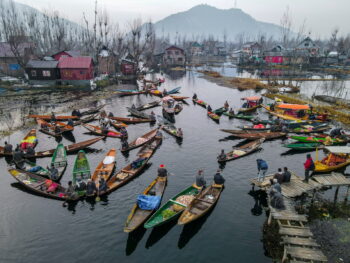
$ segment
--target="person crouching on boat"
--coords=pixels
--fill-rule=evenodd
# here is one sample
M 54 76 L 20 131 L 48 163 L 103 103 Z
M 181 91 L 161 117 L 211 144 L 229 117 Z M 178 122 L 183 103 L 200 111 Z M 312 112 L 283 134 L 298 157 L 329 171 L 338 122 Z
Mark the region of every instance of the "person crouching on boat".
M 192 97 L 193 100 L 197 100 L 197 98 L 198 98 L 196 93 L 194 93 L 194 95 Z
M 227 99 L 224 104 L 224 107 L 227 111 L 229 107 L 229 105 Z
M 97 188 L 95 182 L 90 179 L 88 179 L 88 182 L 86 186 L 86 192 L 87 196 L 91 196 L 96 194 L 97 192 Z
M 216 158 L 220 161 L 225 161 L 226 159 L 226 155 L 224 149 L 222 149 L 220 155 Z
M 225 181 L 224 177 L 221 175 L 221 171 L 219 168 L 214 176 L 214 183 L 218 185 L 223 185 Z
M 198 170 L 198 174 L 196 176 L 196 186 L 199 187 L 205 188 L 206 186 L 206 182 L 203 175 L 203 170 Z
M 165 177 L 169 174 L 168 173 L 167 169 L 166 169 L 164 164 L 161 164 L 158 169 L 158 177 Z
M 263 182 L 265 180 L 265 176 L 268 169 L 268 165 L 267 162 L 261 159 L 257 159 L 256 162 L 257 160 L 258 176 L 258 182 Z
M 212 112 L 212 109 L 210 105 L 207 106 L 207 111 L 210 112 Z

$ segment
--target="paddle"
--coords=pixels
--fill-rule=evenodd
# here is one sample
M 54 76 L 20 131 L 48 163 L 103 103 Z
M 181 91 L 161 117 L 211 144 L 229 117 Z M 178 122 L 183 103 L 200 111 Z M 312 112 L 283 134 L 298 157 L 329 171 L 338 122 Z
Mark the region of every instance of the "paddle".
M 99 188 L 98 186 L 97 195 L 95 199 L 96 202 L 99 202 L 101 200 L 99 194 L 100 194 L 99 189 Z M 100 176 L 98 178 L 100 181 Z

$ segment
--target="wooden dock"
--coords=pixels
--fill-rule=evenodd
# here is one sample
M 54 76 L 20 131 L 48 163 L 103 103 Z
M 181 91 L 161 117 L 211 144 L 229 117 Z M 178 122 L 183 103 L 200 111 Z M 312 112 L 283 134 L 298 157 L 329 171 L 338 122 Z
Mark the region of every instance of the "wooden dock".
M 293 174 L 290 182 L 281 184 L 283 199 L 284 199 L 285 209 L 281 210 L 272 207 L 269 200 L 268 200 L 270 212 L 268 220 L 268 224 L 271 224 L 272 220 L 276 220 L 279 226 L 279 233 L 281 236 L 284 247 L 282 262 L 328 262 L 327 258 L 320 249 L 320 246 L 313 237 L 313 234 L 307 224 L 308 221 L 306 215 L 299 215 L 295 209 L 293 198 L 321 189 L 322 187 L 335 186 L 350 186 L 350 180 L 343 175 L 338 173 L 333 173 L 329 175 L 318 175 L 312 176 L 308 183 L 304 182 L 300 177 Z M 270 187 L 270 181 L 273 177 L 273 175 L 268 175 L 263 182 L 259 182 L 256 178 L 249 180 L 253 185 L 259 187 L 263 190 L 267 191 Z

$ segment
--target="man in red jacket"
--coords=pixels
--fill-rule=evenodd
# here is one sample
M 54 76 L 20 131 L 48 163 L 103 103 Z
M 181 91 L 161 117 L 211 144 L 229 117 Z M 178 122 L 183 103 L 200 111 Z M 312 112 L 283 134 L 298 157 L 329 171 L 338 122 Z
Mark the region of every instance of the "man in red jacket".
M 305 173 L 305 177 L 304 181 L 307 183 L 308 183 L 309 177 L 310 170 L 312 174 L 313 170 L 314 172 L 315 166 L 313 160 L 310 154 L 307 154 L 307 159 L 305 163 L 304 164 Z

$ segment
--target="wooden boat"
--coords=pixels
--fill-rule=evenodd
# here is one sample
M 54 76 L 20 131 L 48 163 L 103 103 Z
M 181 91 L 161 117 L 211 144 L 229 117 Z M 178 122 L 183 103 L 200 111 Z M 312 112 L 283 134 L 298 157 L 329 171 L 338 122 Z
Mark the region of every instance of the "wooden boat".
M 325 146 L 321 143 L 290 143 L 292 144 L 287 144 L 282 146 L 293 150 L 298 150 L 302 151 L 313 150 L 317 148 L 322 148 Z
M 72 182 L 75 187 L 77 187 L 80 183 L 84 182 L 86 185 L 91 176 L 90 166 L 88 160 L 84 151 L 80 150 L 78 153 L 74 164 Z M 79 196 L 83 196 L 86 194 L 86 190 L 83 190 L 78 188 L 76 191 Z
M 315 142 L 324 143 L 326 140 L 326 135 L 325 135 L 321 137 L 320 135 L 316 136 L 299 136 L 293 135 L 288 138 L 290 138 L 297 141 L 306 143 L 310 143 Z M 339 145 L 345 143 L 347 142 L 340 139 L 332 139 L 332 145 Z
M 61 122 L 55 122 L 55 125 L 52 124 L 41 119 L 35 119 L 37 120 L 37 124 L 42 128 L 38 129 L 43 133 L 50 135 L 54 137 L 59 137 L 65 132 L 72 132 L 74 129 L 74 127 Z M 59 128 L 59 132 L 55 130 L 57 125 Z
M 119 129 L 123 127 L 125 128 L 129 126 L 128 125 L 122 122 L 118 121 L 111 120 L 110 123 L 114 128 Z
M 314 162 L 315 166 L 315 172 L 320 172 L 322 173 L 334 171 L 344 168 L 350 164 L 350 147 L 348 146 L 327 146 L 323 149 L 327 151 L 328 151 L 328 155 L 324 158 L 321 161 L 317 160 Z M 316 156 L 318 156 L 318 152 L 316 149 Z
M 180 225 L 184 225 L 194 221 L 208 213 L 215 205 L 219 199 L 219 198 L 224 187 L 225 186 L 221 185 L 212 184 L 212 185 L 203 190 L 186 208 L 183 212 L 178 220 L 178 224 Z
M 136 107 L 136 110 L 140 111 L 148 109 L 155 107 L 160 106 L 160 102 L 162 101 L 157 101 L 159 100 L 155 101 L 142 105 L 138 107 Z
M 235 135 L 236 134 L 244 134 L 251 133 L 251 131 L 244 130 L 232 129 L 220 129 L 221 131 Z
M 139 137 L 130 143 L 129 142 L 129 147 L 125 149 L 122 148 L 121 150 L 122 152 L 126 152 L 136 148 L 140 147 L 145 144 L 148 143 L 154 139 L 157 133 L 158 129 L 155 129 Z
M 245 126 L 239 127 L 243 130 L 255 132 L 263 132 L 268 131 L 272 128 L 254 128 L 254 124 L 253 126 Z
M 181 88 L 182 87 L 177 87 L 173 89 L 168 91 L 167 92 L 168 95 L 179 93 L 179 92 Z
M 207 108 L 207 103 L 201 100 L 197 99 L 192 99 L 194 103 L 199 105 L 200 106 L 205 107 L 203 108 Z
M 253 120 L 255 117 L 251 115 L 237 114 L 235 114 L 233 115 L 228 112 L 223 112 L 223 115 L 230 117 L 228 118 L 232 118 L 243 119 L 249 121 Z
M 100 178 L 104 178 L 105 182 L 106 181 L 110 178 L 116 165 L 116 151 L 115 149 L 111 149 L 106 155 L 103 160 L 99 163 L 91 177 L 92 181 L 94 181 L 97 187 L 99 183 Z M 103 193 L 98 193 L 101 194 L 105 194 Z
M 96 135 L 102 136 L 115 138 L 119 138 L 121 137 L 121 133 L 110 130 L 109 129 L 107 134 L 103 134 L 102 130 L 103 129 L 98 126 L 96 126 L 88 124 L 82 124 L 83 128 L 84 127 L 92 133 Z
M 291 129 L 288 129 L 288 131 L 293 133 L 300 134 L 318 133 L 321 133 L 330 129 L 330 127 L 328 126 L 317 127 L 311 128 L 306 127 L 308 126 L 303 126 L 303 127 Z
M 79 150 L 81 150 L 103 139 L 105 137 L 97 137 L 99 138 L 95 138 L 81 142 L 65 146 L 66 152 L 69 153 L 75 152 Z M 51 150 L 36 152 L 34 157 L 36 158 L 40 158 L 53 156 L 54 153 L 56 149 L 51 149 Z M 0 156 L 12 156 L 12 152 L 11 154 L 6 153 L 5 155 L 4 152 L 4 148 L 0 146 Z
M 76 116 L 55 116 L 56 120 L 63 121 L 68 121 L 70 119 L 74 120 L 78 120 L 80 118 Z M 33 118 L 40 119 L 48 121 L 52 120 L 51 119 L 51 115 L 28 115 L 28 118 Z
M 172 136 L 173 136 L 178 139 L 183 139 L 183 136 L 179 136 L 177 133 L 177 128 L 173 125 L 169 124 L 171 125 L 163 125 L 162 128 L 163 130 Z
M 111 117 L 110 119 L 119 121 L 125 123 L 130 124 L 145 123 L 149 122 L 153 122 L 154 121 L 150 119 L 140 118 L 135 118 L 119 117 Z
M 91 108 L 85 111 L 82 111 L 81 114 L 83 116 L 94 114 L 99 112 L 105 105 L 106 104 L 104 104 L 93 108 Z
M 66 169 L 67 165 L 67 161 L 66 150 L 63 144 L 59 143 L 61 144 L 58 144 L 56 149 L 52 157 L 51 163 L 51 167 L 53 165 L 58 171 L 58 177 L 57 181 L 59 181 L 62 177 Z
M 243 139 L 252 140 L 256 140 L 261 138 L 265 138 L 265 140 L 270 140 L 278 138 L 285 137 L 286 135 L 286 133 L 278 132 L 258 132 L 256 133 L 236 134 L 233 136 Z
M 152 156 L 161 143 L 162 142 L 162 138 L 158 138 L 156 137 L 152 142 L 143 146 L 140 150 L 138 154 L 138 159 L 139 161 L 141 157 L 142 162 L 140 163 L 138 167 L 133 168 L 133 164 L 131 163 L 126 166 L 121 170 L 110 178 L 107 182 L 107 186 L 108 188 L 107 193 L 109 193 L 115 190 L 124 185 L 131 180 L 141 173 L 146 166 L 149 160 Z
M 170 97 L 171 97 L 176 101 L 185 101 L 183 100 L 190 98 L 186 96 L 184 96 L 170 95 Z
M 93 121 L 97 119 L 98 115 L 99 114 L 93 114 L 95 115 L 91 115 L 84 117 L 86 118 L 82 118 L 74 122 L 74 126 L 76 126 L 80 125 L 84 123 L 88 123 Z
M 256 140 L 243 145 L 238 147 L 233 147 L 233 150 L 227 153 L 226 152 L 225 159 L 220 159 L 218 156 L 218 162 L 222 163 L 236 159 L 240 158 L 254 152 L 255 151 L 257 151 L 265 140 L 266 139 L 263 138 Z
M 196 187 L 192 185 L 179 193 L 169 200 L 160 208 L 148 219 L 144 225 L 145 228 L 150 228 L 162 225 L 163 224 L 175 219 L 185 210 L 187 204 L 183 204 L 176 201 L 176 199 L 182 196 L 192 196 L 193 198 L 198 195 L 201 189 L 199 189 Z
M 163 95 L 163 93 L 161 91 L 157 90 L 148 90 L 148 93 L 155 96 L 162 97 Z
M 138 228 L 139 227 L 153 214 L 155 210 L 145 210 L 140 208 L 136 202 L 132 208 L 131 212 L 128 217 L 125 223 L 124 230 L 124 232 L 131 232 Z M 152 192 L 154 196 L 159 196 L 161 200 L 167 184 L 167 177 L 158 177 L 143 191 L 142 195 L 148 195 Z
M 254 111 L 260 107 L 261 107 L 260 103 L 259 102 L 261 98 L 260 96 L 251 96 L 253 97 L 248 97 L 242 98 L 242 100 L 246 100 L 245 105 L 246 103 L 247 107 L 244 107 L 244 106 L 238 110 L 238 113 L 243 113 L 250 112 Z
M 35 148 L 38 142 L 36 134 L 36 130 L 35 129 L 31 129 L 21 141 L 20 144 L 21 149 L 25 150 L 29 147 Z
M 220 116 L 212 112 L 207 112 L 207 115 L 213 120 L 217 122 L 219 122 L 220 118 Z
M 224 107 L 220 107 L 222 108 L 219 108 L 213 111 L 214 113 L 218 115 L 222 115 L 223 113 L 228 111 L 228 109 Z
M 135 109 L 128 107 L 127 108 L 128 112 L 132 115 L 143 119 L 148 119 L 153 120 L 153 118 L 155 122 L 155 117 L 149 114 L 143 113 L 145 112 L 141 112 Z
M 67 196 L 66 195 L 67 190 L 59 184 L 55 183 L 57 187 L 54 193 L 51 193 L 47 192 L 47 187 L 45 183 L 49 180 L 45 178 L 35 174 L 30 173 L 25 171 L 21 171 L 17 169 L 12 169 L 12 168 L 8 170 L 11 175 L 23 186 L 27 189 L 31 191 L 44 196 L 47 197 L 60 200 L 75 200 L 79 198 L 77 197 L 73 199 L 72 199 Z
M 269 106 L 262 105 L 262 107 L 266 109 L 270 114 L 285 120 L 298 121 L 303 121 L 308 120 L 308 116 L 307 115 L 303 116 L 305 117 L 299 118 L 293 115 L 288 115 L 284 114 L 282 110 L 278 112 L 276 111 L 271 111 Z M 306 106 L 305 104 L 305 110 L 306 108 L 307 110 Z M 294 104 L 289 104 L 292 105 Z M 285 105 L 284 103 L 283 105 Z M 292 107 L 291 105 L 290 107 Z
M 138 95 L 147 93 L 144 91 L 139 91 L 123 92 L 118 91 L 114 92 L 114 93 L 119 95 L 120 97 L 127 96 Z
M 51 179 L 51 175 L 49 171 L 43 167 L 38 165 L 35 163 L 25 159 L 24 158 L 21 162 L 17 162 L 14 160 L 15 165 L 18 170 L 29 172 L 43 177 Z

